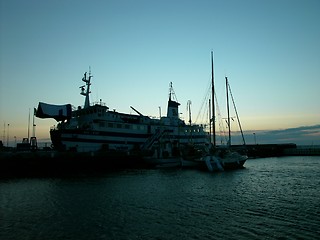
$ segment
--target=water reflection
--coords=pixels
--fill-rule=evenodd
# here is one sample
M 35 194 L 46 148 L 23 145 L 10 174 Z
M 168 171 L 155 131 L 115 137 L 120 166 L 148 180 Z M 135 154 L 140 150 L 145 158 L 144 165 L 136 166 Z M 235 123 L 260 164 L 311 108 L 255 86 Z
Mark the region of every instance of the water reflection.
M 192 239 L 221 238 L 225 239 L 292 238 L 315 239 L 318 235 L 320 222 L 319 191 L 320 181 L 318 173 L 320 169 L 320 158 L 311 158 L 291 157 L 285 158 L 256 159 L 247 161 L 245 169 L 229 172 L 211 173 L 192 170 L 172 169 L 126 170 L 104 174 L 99 176 L 78 176 L 59 178 L 21 179 L 1 180 L 0 185 L 0 205 L 1 209 L 0 239 L 48 239 L 48 235 L 54 239 L 97 239 L 101 238 L 116 239 L 185 238 Z

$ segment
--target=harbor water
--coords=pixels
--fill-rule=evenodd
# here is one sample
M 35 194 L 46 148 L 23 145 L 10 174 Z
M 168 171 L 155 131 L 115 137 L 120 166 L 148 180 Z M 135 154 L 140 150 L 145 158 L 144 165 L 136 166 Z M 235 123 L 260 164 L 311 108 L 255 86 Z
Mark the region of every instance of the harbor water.
M 225 172 L 213 173 L 191 169 L 170 168 L 162 169 L 126 169 L 98 174 L 74 174 L 69 176 L 33 178 L 0 178 L 0 239 L 33 239 L 142 239 L 319 239 L 320 233 L 320 157 L 282 157 L 280 158 L 264 158 L 247 160 L 244 169 Z

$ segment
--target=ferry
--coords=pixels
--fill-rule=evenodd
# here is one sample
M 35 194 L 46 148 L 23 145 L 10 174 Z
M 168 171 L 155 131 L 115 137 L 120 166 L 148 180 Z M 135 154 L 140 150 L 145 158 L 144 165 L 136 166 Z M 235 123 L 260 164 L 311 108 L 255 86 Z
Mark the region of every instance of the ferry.
M 135 114 L 123 113 L 112 110 L 101 101 L 94 103 L 90 103 L 90 90 L 92 75 L 86 72 L 82 79 L 84 85 L 80 86 L 80 94 L 85 97 L 84 106 L 75 108 L 71 104 L 59 105 L 48 104 L 40 101 L 35 115 L 40 118 L 53 118 L 58 122 L 56 126 L 51 127 L 50 134 L 53 149 L 61 151 L 88 152 L 105 151 L 110 151 L 129 154 L 133 152 L 138 152 L 146 154 L 168 157 L 180 154 L 180 147 L 191 143 L 195 145 L 202 146 L 210 143 L 209 133 L 205 131 L 205 125 L 186 123 L 179 117 L 179 103 L 176 97 L 171 82 L 169 86 L 169 97 L 167 105 L 167 114 L 158 118 L 154 118 L 144 115 L 131 106 Z

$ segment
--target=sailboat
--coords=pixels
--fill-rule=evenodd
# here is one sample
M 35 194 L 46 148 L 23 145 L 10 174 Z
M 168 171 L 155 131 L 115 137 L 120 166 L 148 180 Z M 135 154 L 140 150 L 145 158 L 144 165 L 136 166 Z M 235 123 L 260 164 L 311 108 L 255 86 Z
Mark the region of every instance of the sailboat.
M 213 56 L 213 52 L 211 52 L 212 73 L 211 84 L 212 101 L 209 100 L 209 115 L 211 115 L 211 109 L 212 111 L 212 116 L 209 116 L 209 124 L 210 128 L 209 132 L 210 140 L 210 144 L 204 144 L 201 146 L 192 144 L 192 142 L 185 146 L 181 153 L 181 167 L 194 167 L 202 169 L 207 169 L 210 171 L 221 171 L 242 168 L 245 162 L 248 158 L 246 154 L 245 145 L 245 141 L 241 125 L 237 111 L 235 106 L 233 97 L 231 93 L 231 89 L 227 77 L 225 78 L 226 82 L 226 88 L 227 110 L 228 116 L 227 120 L 228 134 L 228 140 L 226 146 L 218 146 L 216 145 L 215 108 L 215 90 L 214 79 Z M 239 126 L 241 132 L 242 138 L 244 144 L 241 148 L 236 150 L 231 144 L 231 132 L 229 98 L 229 93 L 231 95 Z M 191 115 L 190 117 L 189 122 L 191 126 Z
M 211 79 L 212 83 L 212 119 L 210 116 L 210 131 L 212 122 L 212 137 L 213 137 L 211 149 L 207 151 L 206 156 L 202 157 L 202 159 L 209 171 L 220 171 L 232 169 L 237 169 L 242 168 L 245 162 L 248 158 L 246 154 L 245 147 L 245 141 L 241 125 L 237 111 L 234 102 L 227 76 L 225 77 L 226 89 L 227 111 L 227 117 L 228 139 L 227 146 L 216 146 L 216 138 L 215 115 L 215 107 L 214 94 L 215 92 L 213 62 L 213 52 L 211 52 L 212 77 Z M 243 148 L 241 151 L 233 149 L 231 143 L 231 132 L 229 98 L 229 92 L 231 96 L 233 103 L 241 134 L 243 142 Z

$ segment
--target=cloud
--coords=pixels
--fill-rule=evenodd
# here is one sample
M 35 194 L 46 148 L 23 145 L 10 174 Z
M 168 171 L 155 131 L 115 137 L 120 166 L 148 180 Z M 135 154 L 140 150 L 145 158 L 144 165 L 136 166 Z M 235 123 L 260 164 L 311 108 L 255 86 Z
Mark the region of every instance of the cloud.
M 304 126 L 293 128 L 283 129 L 279 130 L 263 131 L 255 131 L 256 139 L 257 143 L 263 144 L 264 143 L 295 143 L 298 145 L 320 145 L 320 125 L 315 125 L 311 126 Z M 249 144 L 253 142 L 254 140 L 252 135 L 246 134 L 246 138 Z M 253 132 L 250 133 L 253 134 Z

